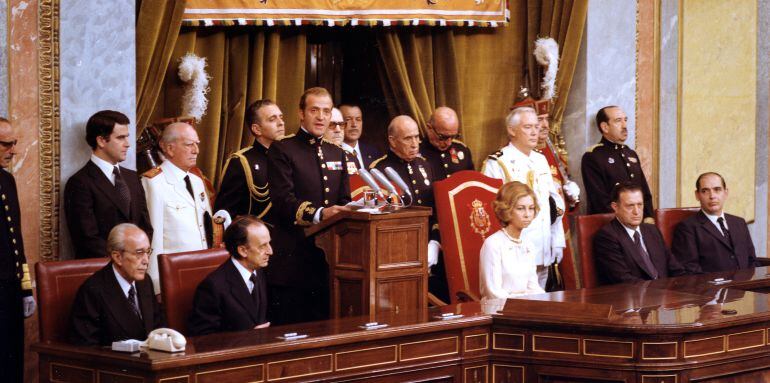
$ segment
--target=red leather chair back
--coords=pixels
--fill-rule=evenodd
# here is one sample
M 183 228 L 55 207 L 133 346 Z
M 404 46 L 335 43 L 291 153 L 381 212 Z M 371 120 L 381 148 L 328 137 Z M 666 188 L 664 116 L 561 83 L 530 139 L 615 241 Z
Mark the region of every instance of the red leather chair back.
M 47 262 L 39 262 L 35 264 L 35 279 L 36 277 L 40 341 L 66 341 L 68 338 L 71 308 L 78 290 L 85 280 L 108 263 L 109 258 L 101 258 Z
M 188 316 L 191 311 L 195 292 L 200 282 L 213 271 L 229 258 L 229 254 L 224 247 L 204 250 L 159 255 L 159 266 L 161 289 L 161 294 L 165 309 L 168 326 L 184 334 L 186 333 L 186 325 Z
M 595 287 L 599 285 L 594 259 L 593 250 L 593 237 L 598 231 L 615 217 L 611 212 L 606 214 L 601 214 L 577 216 L 576 219 L 578 246 L 582 284 L 583 288 Z
M 675 208 L 655 209 L 655 218 L 656 224 L 662 235 L 666 246 L 669 250 L 672 244 L 674 232 L 677 225 L 682 221 L 697 213 L 701 209 L 698 207 L 688 207 L 684 208 Z
M 354 201 L 363 197 L 363 193 L 367 190 L 372 190 L 363 180 L 358 174 L 349 175 L 349 182 L 351 198 Z
M 434 183 L 434 192 L 437 218 L 442 239 L 442 247 L 451 302 L 458 303 L 457 292 L 463 292 L 476 299 L 480 298 L 479 281 L 479 253 L 485 239 L 500 229 L 500 224 L 494 214 L 492 205 L 503 180 L 487 177 L 478 172 L 469 170 L 455 173 L 447 179 Z

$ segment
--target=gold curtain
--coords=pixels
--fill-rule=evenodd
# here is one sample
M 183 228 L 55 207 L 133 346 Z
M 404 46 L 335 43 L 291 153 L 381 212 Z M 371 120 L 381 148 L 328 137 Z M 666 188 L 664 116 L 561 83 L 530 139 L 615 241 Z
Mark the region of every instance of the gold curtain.
M 295 28 L 231 28 L 184 29 L 180 34 L 168 65 L 162 93 L 156 104 L 152 119 L 177 116 L 181 113 L 181 102 L 184 86 L 177 74 L 179 59 L 189 51 L 207 60 L 206 71 L 210 77 L 207 112 L 196 126 L 201 143 L 198 165 L 214 184 L 218 182 L 224 161 L 229 154 L 251 144 L 254 138 L 242 128 L 246 107 L 257 99 L 270 98 L 282 107 L 288 134 L 298 126 L 298 101 L 305 85 L 306 35 L 303 30 Z
M 507 27 L 483 29 L 463 28 L 423 28 L 383 29 L 377 36 L 382 62 L 380 77 L 383 81 L 383 87 L 392 114 L 406 114 L 414 117 L 423 130 L 431 112 L 437 106 L 445 105 L 457 110 L 461 123 L 461 132 L 466 143 L 471 149 L 478 168 L 488 152 L 494 152 L 507 140 L 503 121 L 524 77 L 534 40 L 539 36 L 550 35 L 560 44 L 561 62 L 557 82 L 559 97 L 555 106 L 554 121 L 560 121 L 571 82 L 586 16 L 587 4 L 586 0 L 568 1 L 548 1 L 522 0 L 510 2 L 511 20 Z
M 139 5 L 140 9 L 137 21 L 136 36 L 137 96 L 136 129 L 138 135 L 148 123 L 160 91 L 163 79 L 182 24 L 182 19 L 187 0 L 172 0 L 170 1 L 142 1 Z

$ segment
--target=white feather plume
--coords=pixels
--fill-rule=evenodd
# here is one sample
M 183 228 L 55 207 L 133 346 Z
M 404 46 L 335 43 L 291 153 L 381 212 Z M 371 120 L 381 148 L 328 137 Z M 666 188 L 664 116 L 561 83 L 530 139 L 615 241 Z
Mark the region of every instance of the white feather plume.
M 208 86 L 210 78 L 205 70 L 207 64 L 205 58 L 198 57 L 193 53 L 188 53 L 180 59 L 178 74 L 181 80 L 186 83 L 184 93 L 182 99 L 182 116 L 193 116 L 198 123 L 206 112 L 208 101 L 206 95 L 210 89 Z
M 558 51 L 558 44 L 553 38 L 547 37 L 549 38 L 540 38 L 535 41 L 535 48 L 533 53 L 538 63 L 543 66 L 547 67 L 541 86 L 541 89 L 543 93 L 541 98 L 545 100 L 550 100 L 555 96 L 556 92 L 555 82 L 558 69 L 559 54 Z

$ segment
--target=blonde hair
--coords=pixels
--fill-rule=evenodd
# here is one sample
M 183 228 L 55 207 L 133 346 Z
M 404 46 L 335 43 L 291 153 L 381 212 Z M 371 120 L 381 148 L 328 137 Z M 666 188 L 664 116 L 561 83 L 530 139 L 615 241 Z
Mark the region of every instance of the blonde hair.
M 536 196 L 532 189 L 527 185 L 517 181 L 513 181 L 505 184 L 499 189 L 495 200 L 492 204 L 495 215 L 503 227 L 508 226 L 512 219 L 513 214 L 512 212 L 517 202 L 522 198 L 528 196 L 532 197 L 535 207 L 535 215 L 539 214 L 539 207 Z

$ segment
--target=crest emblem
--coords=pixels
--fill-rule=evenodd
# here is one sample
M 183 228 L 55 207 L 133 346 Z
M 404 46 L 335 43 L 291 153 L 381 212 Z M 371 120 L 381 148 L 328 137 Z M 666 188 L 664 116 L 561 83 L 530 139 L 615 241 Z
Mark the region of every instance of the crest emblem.
M 471 204 L 470 225 L 474 232 L 480 235 L 484 239 L 486 238 L 486 234 L 490 231 L 491 225 L 490 217 L 485 208 L 483 203 L 479 199 L 474 199 Z

